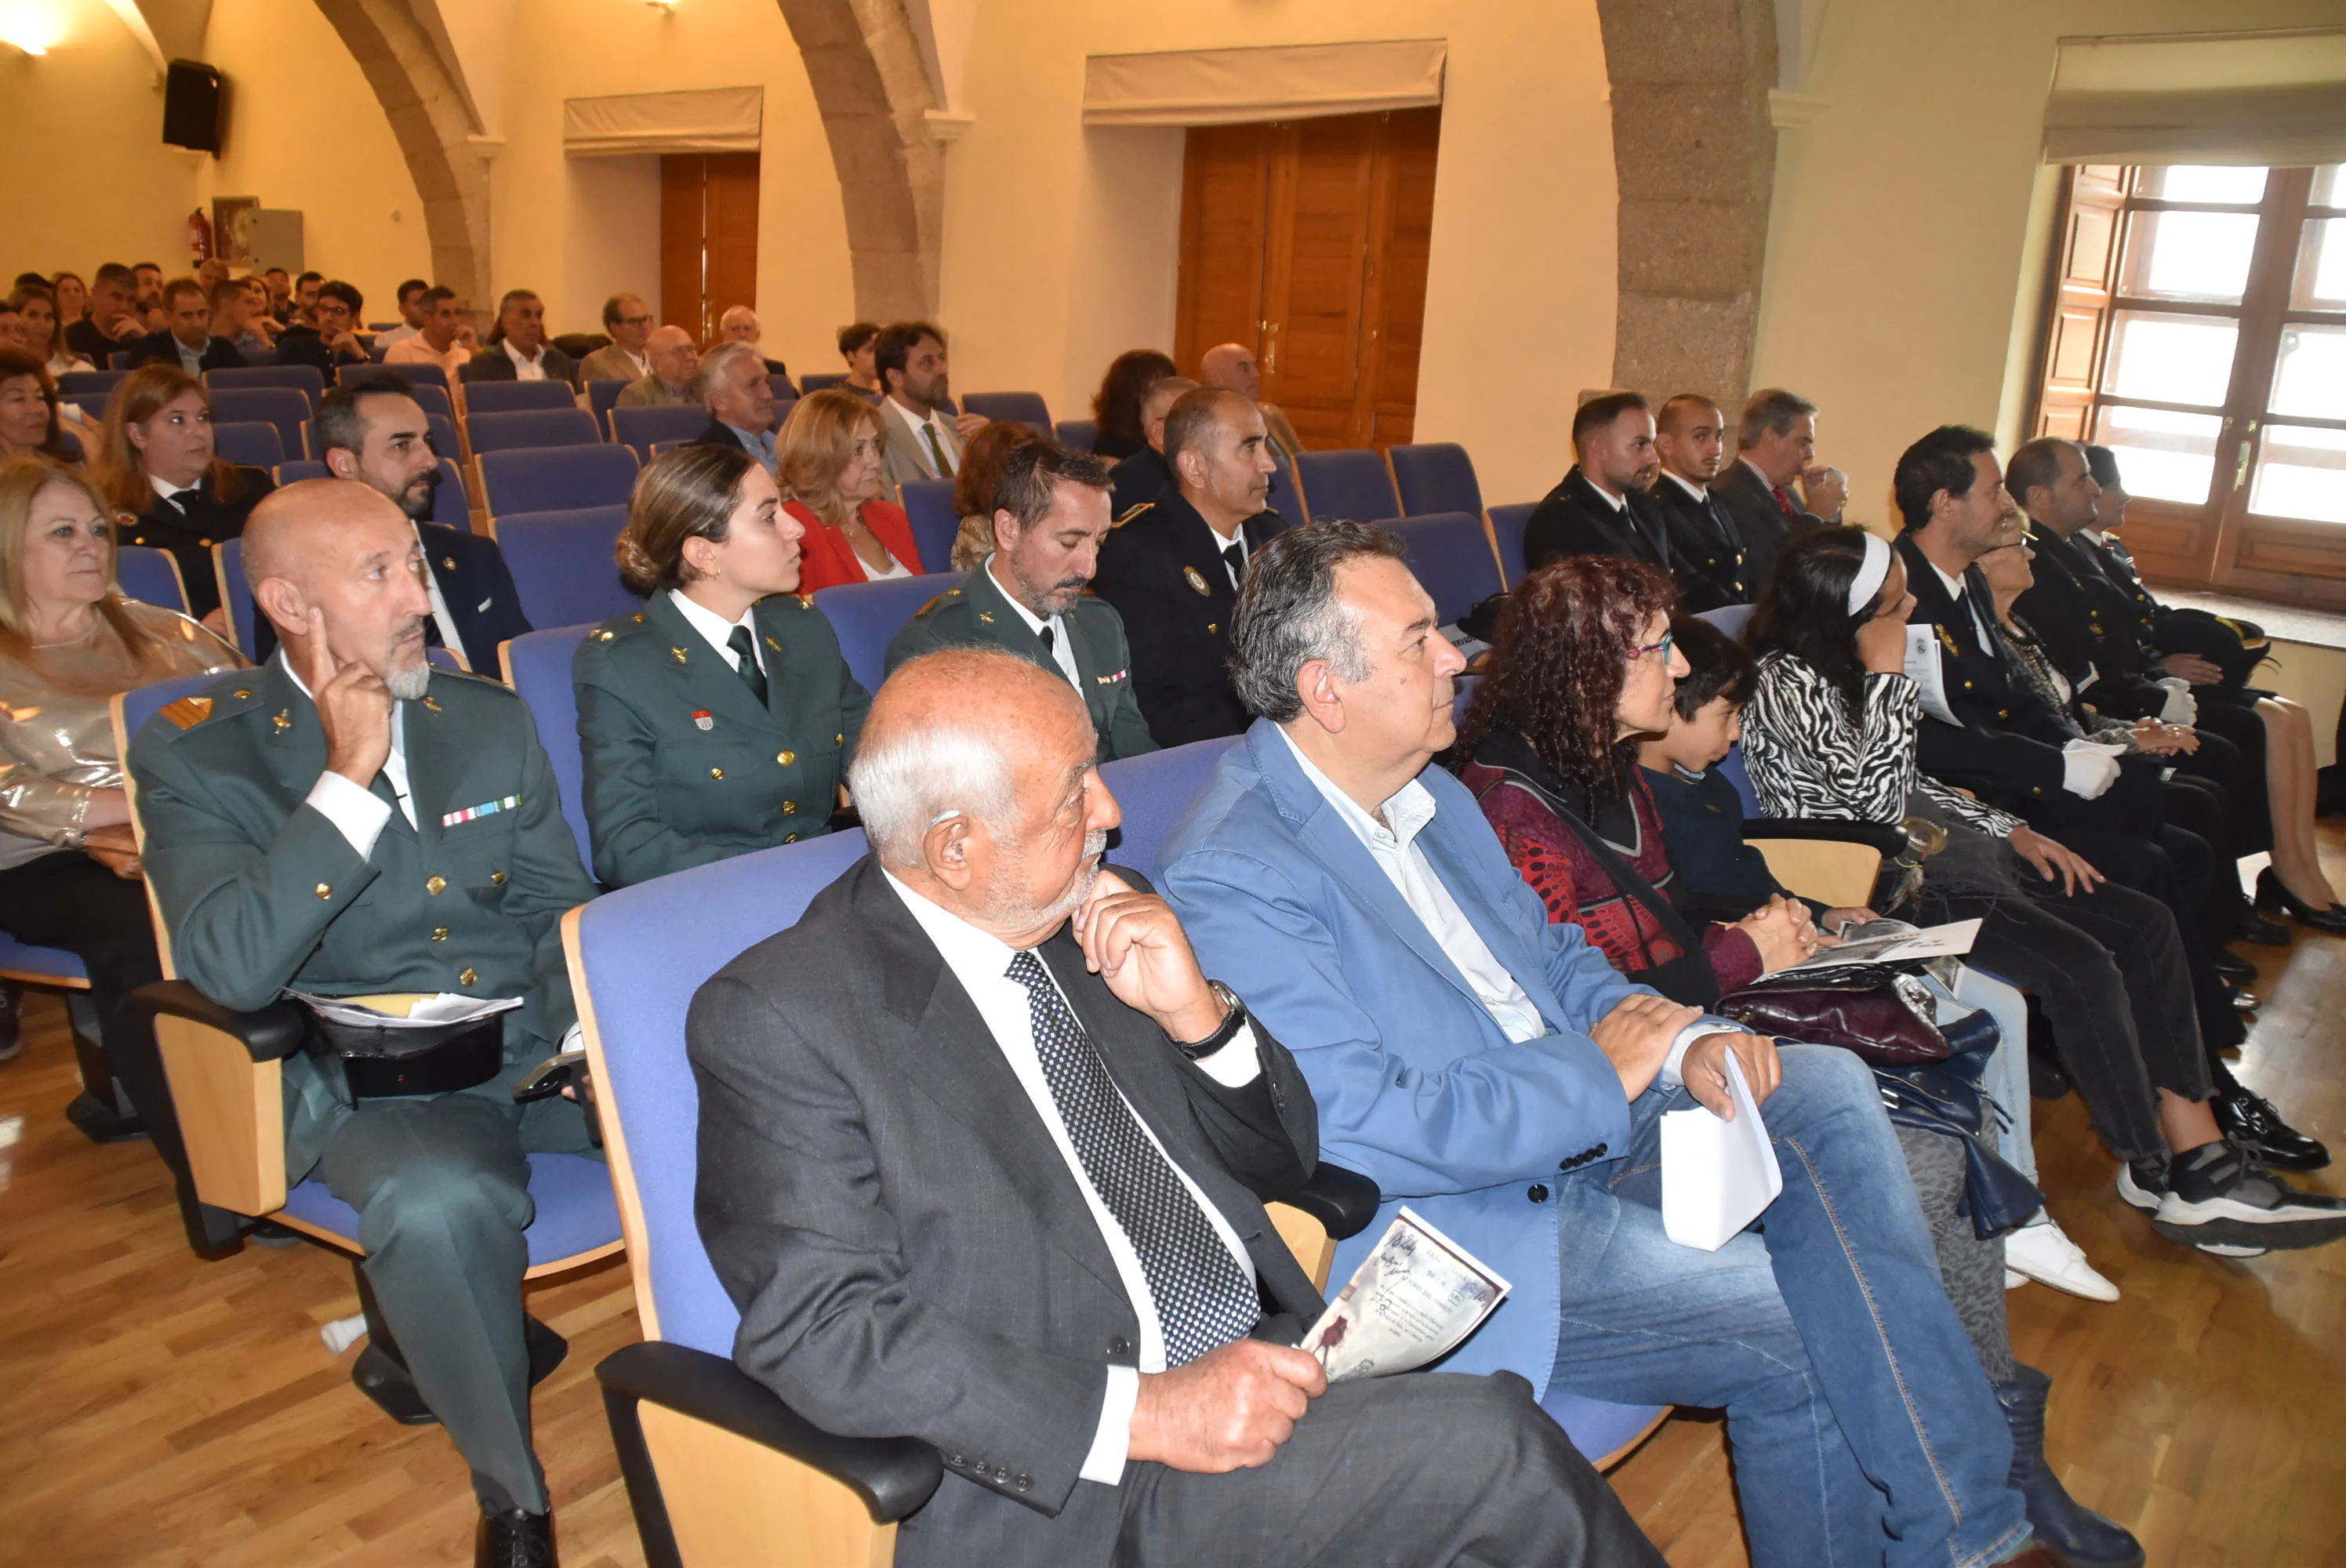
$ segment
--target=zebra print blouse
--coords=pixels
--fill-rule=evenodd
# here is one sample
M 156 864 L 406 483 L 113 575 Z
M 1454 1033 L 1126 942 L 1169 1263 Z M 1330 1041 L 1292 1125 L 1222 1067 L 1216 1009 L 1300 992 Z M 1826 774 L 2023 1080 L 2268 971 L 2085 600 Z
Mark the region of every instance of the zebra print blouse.
M 1755 693 L 1741 715 L 1744 766 L 1766 816 L 1898 823 L 1906 813 L 1909 794 L 1918 791 L 1937 808 L 1999 840 L 2009 836 L 2021 820 L 1922 776 L 1917 760 L 1917 735 L 1922 718 L 1919 687 L 1904 674 L 1867 673 L 1863 677 L 1862 710 L 1853 716 L 1841 693 L 1806 662 L 1778 650 L 1760 660 Z

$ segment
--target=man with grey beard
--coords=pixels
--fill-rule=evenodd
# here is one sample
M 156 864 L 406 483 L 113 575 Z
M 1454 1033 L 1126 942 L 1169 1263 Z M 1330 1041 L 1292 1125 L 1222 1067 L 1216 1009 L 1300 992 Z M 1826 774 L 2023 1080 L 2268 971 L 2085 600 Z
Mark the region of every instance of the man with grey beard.
M 134 738 L 128 755 L 145 832 L 145 865 L 182 977 L 220 1007 L 252 1013 L 291 989 L 334 996 L 443 993 L 520 1004 L 414 1058 L 393 1086 L 332 1054 L 296 1053 L 282 1061 L 287 1183 L 316 1177 L 358 1212 L 365 1279 L 411 1385 L 403 1395 L 439 1420 L 470 1466 L 482 1512 L 476 1563 L 552 1563 L 549 1494 L 530 1442 L 528 1385 L 560 1360 L 561 1339 L 523 1311 L 529 1152 L 586 1152 L 590 1139 L 578 1105 L 562 1097 L 515 1104 L 513 1087 L 578 1030 L 558 932 L 562 913 L 593 897 L 544 751 L 518 697 L 500 684 L 434 668 L 424 655 L 431 599 L 415 528 L 398 506 L 367 484 L 321 478 L 279 489 L 256 509 L 242 535 L 246 579 L 281 645 L 275 657 L 167 707 Z M 380 1341 L 367 1351 L 392 1382 L 403 1369 Z

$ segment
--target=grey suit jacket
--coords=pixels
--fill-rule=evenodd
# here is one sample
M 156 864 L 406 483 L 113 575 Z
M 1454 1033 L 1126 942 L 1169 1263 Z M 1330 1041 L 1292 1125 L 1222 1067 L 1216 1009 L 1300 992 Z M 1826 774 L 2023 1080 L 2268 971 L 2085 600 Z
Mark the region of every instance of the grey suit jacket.
M 881 426 L 885 438 L 883 449 L 883 475 L 888 484 L 900 489 L 905 483 L 946 477 L 936 471 L 924 438 L 915 435 L 885 397 L 877 404 Z M 957 471 L 964 446 L 949 414 L 938 434 L 951 462 Z
M 845 1435 L 914 1435 L 942 1451 L 947 1473 L 932 1502 L 900 1528 L 898 1564 L 1108 1564 L 1120 1529 L 1120 1490 L 1077 1481 L 1098 1424 L 1110 1364 L 1134 1364 L 1139 1323 L 1082 1193 L 970 999 L 869 856 L 815 899 L 800 922 L 737 957 L 698 992 L 688 1015 L 688 1040 L 699 1096 L 698 1220 L 711 1262 L 741 1312 L 735 1361 L 811 1420 Z M 1307 1319 L 1324 1304 L 1272 1227 L 1259 1197 L 1293 1190 L 1316 1161 L 1316 1111 L 1290 1054 L 1256 1025 L 1262 1075 L 1238 1091 L 1221 1087 L 1170 1048 L 1155 1024 L 1116 1001 L 1065 930 L 1038 949 L 1137 1113 L 1239 1234 L 1271 1303 Z

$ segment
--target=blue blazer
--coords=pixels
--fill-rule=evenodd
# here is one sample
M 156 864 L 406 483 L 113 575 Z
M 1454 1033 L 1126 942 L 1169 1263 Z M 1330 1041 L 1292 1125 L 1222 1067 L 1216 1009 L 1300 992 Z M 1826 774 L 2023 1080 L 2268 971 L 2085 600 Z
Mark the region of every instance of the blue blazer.
M 1231 986 L 1294 1055 L 1318 1102 L 1322 1156 L 1374 1178 L 1385 1200 L 1376 1223 L 1339 1247 L 1332 1282 L 1342 1281 L 1403 1201 L 1512 1282 L 1513 1292 L 1493 1319 L 1443 1364 L 1447 1371 L 1515 1370 L 1544 1390 L 1552 1372 L 1560 1324 L 1557 1190 L 1566 1171 L 1593 1170 L 1627 1154 L 1631 1124 L 1618 1075 L 1586 1031 L 1624 998 L 1648 989 L 1627 983 L 1573 923 L 1550 924 L 1464 786 L 1436 765 L 1420 776 L 1438 808 L 1416 841 L 1469 921 L 1539 1009 L 1551 1033 L 1513 1044 L 1342 818 L 1321 797 L 1270 722 L 1259 719 L 1225 758 L 1166 843 L 1160 881 L 1208 973 Z

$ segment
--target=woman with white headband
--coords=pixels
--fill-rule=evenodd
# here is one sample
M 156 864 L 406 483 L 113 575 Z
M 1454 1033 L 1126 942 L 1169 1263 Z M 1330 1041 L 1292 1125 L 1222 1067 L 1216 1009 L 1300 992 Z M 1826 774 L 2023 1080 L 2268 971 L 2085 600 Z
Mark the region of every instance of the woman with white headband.
M 2338 1200 L 2300 1194 L 2223 1140 L 2208 1105 L 2212 1090 L 2178 928 L 2164 904 L 2111 881 L 2076 854 L 2017 819 L 1921 775 L 1916 752 L 1923 696 L 1906 671 L 1907 618 L 1913 606 L 1902 565 L 1881 538 L 1856 527 L 1820 529 L 1783 551 L 1745 635 L 1760 665 L 1757 690 L 1742 716 L 1745 767 L 1768 816 L 1895 822 L 1920 817 L 1946 834 L 1899 914 L 1926 924 L 1979 917 L 1984 921 L 1967 961 L 2035 994 L 2051 1023 L 2057 1050 L 2106 1147 L 2122 1161 L 2118 1191 L 2170 1239 L 2230 1257 L 2317 1245 L 2346 1237 L 2346 1210 Z

